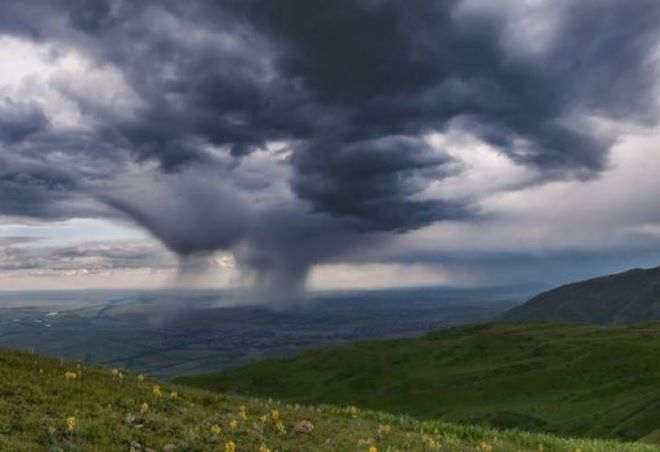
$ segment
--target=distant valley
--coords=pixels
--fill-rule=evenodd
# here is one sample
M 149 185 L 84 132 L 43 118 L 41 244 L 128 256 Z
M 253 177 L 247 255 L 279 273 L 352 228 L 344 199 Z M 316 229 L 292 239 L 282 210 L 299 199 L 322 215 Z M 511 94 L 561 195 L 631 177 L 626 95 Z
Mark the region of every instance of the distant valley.
M 514 289 L 484 290 L 453 290 L 437 288 L 385 291 L 362 291 L 313 294 L 303 308 L 280 311 L 254 306 L 232 306 L 230 294 L 217 291 L 162 292 L 118 292 L 98 291 L 42 292 L 0 295 L 0 346 L 37 351 L 55 356 L 120 367 L 162 378 L 215 371 L 232 365 L 243 364 L 267 357 L 287 356 L 309 348 L 370 338 L 417 336 L 433 330 L 464 324 L 491 320 L 524 299 L 523 293 Z

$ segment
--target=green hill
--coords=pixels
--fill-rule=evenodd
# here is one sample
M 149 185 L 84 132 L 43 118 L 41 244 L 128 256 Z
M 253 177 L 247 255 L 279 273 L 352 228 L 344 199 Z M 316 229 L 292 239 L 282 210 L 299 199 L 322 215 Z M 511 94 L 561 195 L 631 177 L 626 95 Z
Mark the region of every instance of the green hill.
M 570 284 L 545 292 L 533 298 L 526 303 L 507 312 L 500 318 L 503 322 L 576 322 L 600 324 L 627 324 L 655 320 L 660 320 L 660 267 L 651 269 L 636 269 L 617 274 Z
M 234 451 L 424 451 L 432 450 L 455 451 L 575 451 L 660 451 L 658 446 L 609 441 L 570 439 L 512 431 L 500 432 L 484 428 L 449 424 L 438 421 L 423 421 L 378 412 L 323 405 L 312 407 L 293 405 L 269 400 L 219 394 L 172 385 L 164 385 L 124 371 L 120 374 L 98 367 L 79 367 L 74 363 L 51 359 L 28 353 L 0 349 L 0 450 L 16 452 L 25 451 Z M 310 426 L 314 428 L 307 432 L 296 431 Z
M 444 330 L 416 339 L 373 341 L 307 352 L 289 359 L 269 360 L 215 374 L 181 378 L 180 382 L 213 390 L 272 397 L 309 404 L 322 403 L 355 404 L 364 408 L 407 414 L 423 418 L 440 418 L 449 422 L 471 423 L 502 428 L 515 427 L 527 430 L 631 440 L 658 438 L 660 431 L 660 324 L 608 327 L 577 325 L 527 325 L 490 324 Z

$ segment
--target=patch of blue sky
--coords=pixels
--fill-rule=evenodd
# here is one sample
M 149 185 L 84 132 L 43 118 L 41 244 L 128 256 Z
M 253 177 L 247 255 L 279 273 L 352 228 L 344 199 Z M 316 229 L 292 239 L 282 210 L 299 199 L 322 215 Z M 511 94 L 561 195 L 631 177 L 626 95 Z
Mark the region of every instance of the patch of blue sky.
M 139 240 L 148 238 L 147 234 L 141 230 L 130 226 L 102 219 L 72 219 L 66 221 L 35 224 L 0 224 L 0 238 L 21 237 L 39 240 L 40 244 L 63 244 L 84 241 L 105 241 L 128 240 Z

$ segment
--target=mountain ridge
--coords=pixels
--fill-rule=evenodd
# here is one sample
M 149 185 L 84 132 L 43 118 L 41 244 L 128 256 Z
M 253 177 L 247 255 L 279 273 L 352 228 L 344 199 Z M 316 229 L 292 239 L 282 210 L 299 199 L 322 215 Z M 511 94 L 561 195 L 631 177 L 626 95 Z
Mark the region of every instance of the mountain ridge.
M 635 268 L 618 273 L 566 284 L 539 294 L 525 303 L 510 310 L 499 317 L 498 321 L 509 322 L 554 323 L 560 322 L 606 324 L 630 324 L 648 321 L 660 321 L 660 266 L 651 268 Z

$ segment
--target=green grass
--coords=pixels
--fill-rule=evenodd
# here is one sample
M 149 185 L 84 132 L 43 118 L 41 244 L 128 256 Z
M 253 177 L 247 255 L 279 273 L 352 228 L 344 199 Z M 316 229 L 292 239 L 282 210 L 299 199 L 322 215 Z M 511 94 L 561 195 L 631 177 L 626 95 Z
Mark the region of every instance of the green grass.
M 481 427 L 461 426 L 435 421 L 425 421 L 368 410 L 353 412 L 348 408 L 327 405 L 298 406 L 270 400 L 226 395 L 159 383 L 122 371 L 124 378 L 113 377 L 111 370 L 95 367 L 78 367 L 74 364 L 23 352 L 0 350 L 0 451 L 108 451 L 137 449 L 191 451 L 224 450 L 227 442 L 234 442 L 237 451 L 259 451 L 262 444 L 274 451 L 368 451 L 372 444 L 380 451 L 421 451 L 426 450 L 459 451 L 517 451 L 522 450 L 569 451 L 656 451 L 660 448 L 650 445 L 580 439 L 568 439 L 516 431 L 496 431 Z M 315 427 L 310 434 L 292 432 L 294 424 L 303 419 L 311 421 Z M 278 410 L 283 432 L 279 431 L 272 417 L 273 410 Z M 76 426 L 70 431 L 67 426 L 68 417 L 75 417 Z M 154 385 L 160 385 L 162 395 L 158 398 L 154 393 Z M 212 425 L 221 425 L 222 432 L 214 435 Z M 66 372 L 75 373 L 76 379 L 65 379 Z M 139 410 L 144 402 L 150 406 L 146 412 Z M 241 406 L 245 407 L 245 420 L 241 415 Z M 177 392 L 177 398 L 170 397 L 173 391 Z
M 319 403 L 354 404 L 362 408 L 406 414 L 421 418 L 438 418 L 449 422 L 468 423 L 500 428 L 514 428 L 564 435 L 654 441 L 660 440 L 660 324 L 610 327 L 575 325 L 521 325 L 489 324 L 456 328 L 433 333 L 418 339 L 371 341 L 307 352 L 293 358 L 265 361 L 215 374 L 181 378 L 178 382 L 218 391 L 275 397 L 292 402 L 315 404 Z

